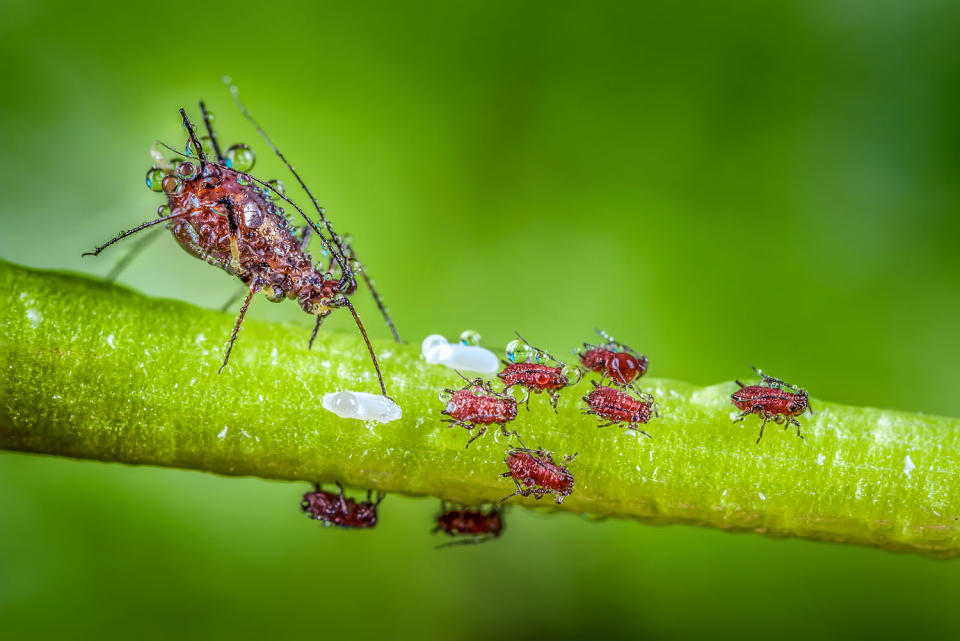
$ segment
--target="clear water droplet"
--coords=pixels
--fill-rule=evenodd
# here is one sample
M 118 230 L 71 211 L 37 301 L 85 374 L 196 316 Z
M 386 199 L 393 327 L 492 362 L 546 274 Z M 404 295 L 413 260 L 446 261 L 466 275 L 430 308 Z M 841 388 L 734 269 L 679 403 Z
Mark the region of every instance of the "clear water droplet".
M 171 174 L 167 174 L 161 181 L 161 187 L 164 192 L 168 194 L 178 194 L 182 189 L 182 181 L 178 176 Z
M 204 165 L 202 174 L 204 185 L 209 188 L 214 188 L 219 186 L 222 181 L 222 171 L 217 167 L 209 163 Z
M 525 403 L 529 396 L 529 391 L 526 387 L 518 386 L 512 386 L 509 391 L 510 396 L 519 404 Z
M 161 183 L 165 175 L 164 171 L 159 166 L 152 166 L 147 172 L 145 178 L 146 184 L 149 189 L 155 192 L 159 192 L 163 190 Z
M 183 180 L 190 181 L 197 177 L 199 170 L 196 164 L 192 162 L 186 161 L 179 164 L 176 168 L 177 173 Z
M 463 331 L 460 337 L 461 344 L 466 345 L 470 345 L 475 346 L 480 344 L 481 340 L 481 336 L 478 331 L 468 329 Z
M 507 359 L 512 363 L 525 363 L 529 361 L 533 353 L 532 348 L 522 341 L 518 339 L 514 339 L 507 344 L 505 352 Z
M 281 195 L 285 195 L 286 191 L 285 184 L 281 181 L 277 179 L 272 180 L 268 181 L 268 185 L 274 189 L 277 193 Z
M 544 364 L 551 360 L 544 352 L 537 350 L 534 355 L 535 362 L 539 364 Z
M 475 397 L 479 397 L 484 395 L 485 391 L 482 386 L 476 385 L 471 388 L 471 394 Z
M 244 186 L 250 185 L 252 181 L 249 175 L 243 174 L 239 174 L 237 180 L 239 185 Z
M 576 385 L 581 380 L 583 373 L 579 367 L 568 365 L 561 370 L 562 375 L 566 378 L 568 386 Z
M 250 171 L 255 164 L 256 156 L 254 152 L 250 146 L 244 143 L 239 143 L 228 148 L 225 154 L 226 164 L 230 167 L 238 171 L 243 172 Z
M 448 403 L 447 402 L 449 398 L 449 393 L 445 390 L 441 390 L 438 395 L 439 400 L 444 403 Z
M 253 229 L 257 228 L 263 223 L 263 216 L 258 205 L 252 202 L 248 202 L 244 205 L 243 212 L 243 222 L 246 227 Z
M 171 209 L 167 204 L 163 204 L 158 207 L 157 212 L 157 217 L 160 218 L 168 216 L 171 214 Z
M 208 159 L 216 159 L 216 152 L 213 143 L 212 139 L 208 136 L 204 136 L 199 139 L 203 151 L 205 155 Z

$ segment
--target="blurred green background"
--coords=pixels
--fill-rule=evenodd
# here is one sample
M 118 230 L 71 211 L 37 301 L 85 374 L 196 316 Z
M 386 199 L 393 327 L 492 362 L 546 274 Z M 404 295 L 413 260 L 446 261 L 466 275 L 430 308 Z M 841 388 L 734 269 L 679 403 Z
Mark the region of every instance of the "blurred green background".
M 105 274 L 123 250 L 81 261 L 80 252 L 154 215 L 160 199 L 142 184 L 155 138 L 182 145 L 177 108 L 208 100 L 224 142 L 248 141 L 259 153 L 255 175 L 287 177 L 234 107 L 219 77 L 232 74 L 250 108 L 304 175 L 341 231 L 350 231 L 408 341 L 474 327 L 490 345 L 502 345 L 515 327 L 550 350 L 566 354 L 598 325 L 651 355 L 651 375 L 708 384 L 748 375 L 751 362 L 809 388 L 814 397 L 959 416 L 957 387 L 960 202 L 960 5 L 949 1 L 672 3 L 267 3 L 81 4 L 1 0 L 0 257 L 34 266 Z M 960 565 L 863 549 L 701 530 L 512 511 L 502 541 L 436 552 L 428 533 L 436 502 L 390 497 L 375 532 L 323 530 L 297 512 L 302 485 L 0 453 L 0 622 L 3 638 L 510 638 L 600 635 L 663 639 L 954 637 L 960 623 Z M 162 238 L 120 280 L 144 292 L 219 307 L 236 285 Z M 251 315 L 311 323 L 292 303 L 273 307 L 258 298 Z M 389 336 L 363 292 L 360 311 L 376 336 Z M 330 329 L 355 332 L 341 313 Z

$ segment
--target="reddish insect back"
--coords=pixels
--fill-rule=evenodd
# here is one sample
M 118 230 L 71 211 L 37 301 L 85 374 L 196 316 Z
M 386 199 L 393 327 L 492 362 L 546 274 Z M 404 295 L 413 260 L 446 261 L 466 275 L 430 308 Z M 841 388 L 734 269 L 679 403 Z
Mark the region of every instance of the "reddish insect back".
M 508 469 L 503 475 L 512 477 L 517 485 L 518 490 L 514 494 L 525 496 L 532 494 L 538 499 L 547 494 L 555 495 L 557 504 L 562 503 L 563 499 L 571 494 L 574 486 L 574 477 L 565 466 L 555 463 L 549 453 L 541 449 L 537 451 L 519 448 L 509 450 L 505 461 Z
M 353 499 L 344 496 L 342 486 L 339 494 L 323 491 L 318 484 L 314 491 L 305 493 L 300 508 L 312 518 L 321 521 L 328 526 L 335 526 L 344 528 L 365 529 L 374 527 L 378 521 L 377 508 L 381 500 L 382 496 L 375 502 L 370 501 L 369 491 L 367 501 L 359 503 Z
M 437 525 L 435 531 L 442 531 L 451 536 L 472 536 L 477 537 L 481 536 L 493 538 L 499 537 L 502 532 L 504 525 L 501 511 L 496 508 L 491 508 L 488 512 L 472 509 L 448 509 L 437 517 Z

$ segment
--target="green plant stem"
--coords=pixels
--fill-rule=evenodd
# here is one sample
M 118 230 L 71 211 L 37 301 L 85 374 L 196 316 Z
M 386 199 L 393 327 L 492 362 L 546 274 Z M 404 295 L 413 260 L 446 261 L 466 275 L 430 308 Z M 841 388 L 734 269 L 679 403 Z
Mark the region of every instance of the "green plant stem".
M 506 441 L 491 430 L 466 450 L 467 432 L 441 422 L 439 390 L 462 386 L 453 371 L 423 363 L 415 346 L 376 342 L 389 392 L 403 409 L 403 419 L 385 425 L 340 419 L 320 407 L 322 394 L 339 389 L 377 392 L 371 365 L 359 337 L 321 332 L 312 351 L 306 349 L 309 326 L 247 320 L 225 373 L 216 374 L 234 317 L 174 301 L 149 298 L 126 289 L 76 275 L 34 271 L 0 261 L 0 366 L 0 448 L 108 461 L 198 469 L 222 474 L 309 481 L 340 481 L 353 486 L 409 495 L 431 495 L 467 505 L 495 501 L 515 490 L 512 480 L 501 478 Z M 703 388 L 664 379 L 643 379 L 643 385 L 657 396 L 664 416 L 648 424 L 651 440 L 617 427 L 598 428 L 594 417 L 582 415 L 580 398 L 590 386 L 588 380 L 563 392 L 557 415 L 543 396 L 535 395 L 513 424 L 529 446 L 542 446 L 558 454 L 579 453 L 571 467 L 577 486 L 560 508 L 599 517 L 632 517 L 659 524 L 682 523 L 860 544 L 946 556 L 958 554 L 960 420 L 812 401 L 817 415 L 802 417 L 806 441 L 771 424 L 761 444 L 755 444 L 758 419 L 731 424 L 733 382 Z M 517 498 L 510 502 L 552 507 L 551 499 Z

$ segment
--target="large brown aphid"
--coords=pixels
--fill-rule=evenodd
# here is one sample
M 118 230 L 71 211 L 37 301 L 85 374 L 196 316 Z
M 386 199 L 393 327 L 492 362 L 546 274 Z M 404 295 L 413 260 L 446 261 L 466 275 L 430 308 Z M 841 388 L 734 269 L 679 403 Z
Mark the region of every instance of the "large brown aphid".
M 512 477 L 517 487 L 517 491 L 501 499 L 500 503 L 516 495 L 525 496 L 534 495 L 537 500 L 548 494 L 554 494 L 556 504 L 561 504 L 564 498 L 573 492 L 574 478 L 564 465 L 554 462 L 552 454 L 544 449 L 513 448 L 508 450 L 505 462 L 509 470 L 500 476 L 505 477 Z M 565 457 L 564 463 L 570 463 L 577 455 L 576 454 Z
M 372 493 L 368 489 L 366 502 L 358 502 L 353 499 L 345 497 L 343 487 L 337 482 L 338 494 L 323 491 L 321 485 L 315 485 L 314 491 L 305 493 L 300 508 L 311 518 L 321 521 L 328 526 L 335 526 L 344 528 L 365 529 L 374 527 L 378 521 L 377 508 L 385 496 L 378 493 L 376 501 L 372 501 Z
M 175 172 L 169 167 L 157 166 L 148 173 L 148 183 L 158 181 L 168 199 L 160 217 L 118 235 L 88 254 L 97 255 L 113 243 L 157 224 L 166 223 L 181 246 L 189 253 L 225 271 L 245 284 L 247 292 L 228 343 L 220 371 L 225 367 L 253 295 L 262 291 L 270 301 L 296 300 L 305 312 L 316 317 L 311 343 L 321 323 L 335 308 L 348 308 L 366 344 L 376 371 L 381 391 L 386 396 L 386 390 L 376 357 L 359 317 L 349 298 L 357 289 L 356 273 L 362 270 L 351 247 L 335 233 L 323 210 L 299 176 L 238 100 L 240 108 L 292 173 L 314 204 L 327 235 L 294 203 L 275 187 L 239 170 L 239 166 L 222 154 L 205 107 L 201 105 L 215 159 L 205 152 L 185 111 L 181 109 L 180 114 L 189 136 L 189 159 L 178 163 Z M 315 266 L 306 248 L 313 232 L 332 257 L 326 270 Z M 298 210 L 307 225 L 300 236 L 289 224 L 275 201 L 276 196 Z M 370 288 L 395 335 L 396 331 L 377 293 Z
M 500 536 L 504 528 L 503 512 L 496 506 L 491 507 L 486 511 L 476 508 L 451 508 L 445 503 L 441 503 L 441 513 L 437 517 L 436 525 L 432 533 L 441 532 L 453 537 L 464 537 L 452 543 L 480 543 Z
M 598 427 L 606 427 L 611 425 L 626 424 L 626 427 L 651 438 L 651 435 L 637 426 L 648 423 L 651 417 L 659 415 L 652 395 L 641 392 L 630 393 L 591 381 L 595 388 L 588 394 L 581 398 L 589 408 L 583 413 L 595 415 L 608 422 L 603 423 Z
M 761 440 L 765 425 L 772 420 L 778 424 L 783 424 L 785 429 L 791 424 L 795 424 L 797 437 L 804 439 L 801 433 L 801 424 L 795 417 L 809 409 L 809 402 L 806 390 L 773 377 L 767 376 L 761 370 L 752 367 L 762 380 L 760 384 L 748 386 L 738 380 L 736 382 L 741 388 L 731 396 L 732 403 L 742 412 L 733 422 L 741 421 L 750 414 L 756 414 L 763 418 L 757 443 Z
M 541 349 L 533 347 L 517 333 L 518 339 L 508 344 L 506 351 L 509 361 L 503 361 L 505 368 L 497 375 L 505 384 L 504 392 L 515 386 L 523 387 L 530 392 L 540 393 L 545 391 L 550 399 L 551 405 L 556 413 L 559 396 L 559 391 L 565 387 L 578 383 L 582 376 L 582 371 L 577 367 L 572 367 Z M 547 361 L 553 361 L 557 365 L 547 365 Z M 526 402 L 529 410 L 529 395 Z
M 606 341 L 599 345 L 584 343 L 584 351 L 578 353 L 581 364 L 588 370 L 601 373 L 604 378 L 609 378 L 615 385 L 628 385 L 645 374 L 648 368 L 648 360 L 646 356 L 632 349 L 626 345 L 615 341 L 601 329 L 594 330 Z
M 499 426 L 504 436 L 516 435 L 517 431 L 508 431 L 505 426 L 517 417 L 517 401 L 506 394 L 495 392 L 489 383 L 480 378 L 471 380 L 461 376 L 467 383 L 460 390 L 444 389 L 439 397 L 446 402 L 446 407 L 440 413 L 450 417 L 442 420 L 472 431 L 479 426 L 476 432 L 468 441 L 465 447 L 469 447 L 472 442 L 485 433 L 489 425 L 495 424 Z

